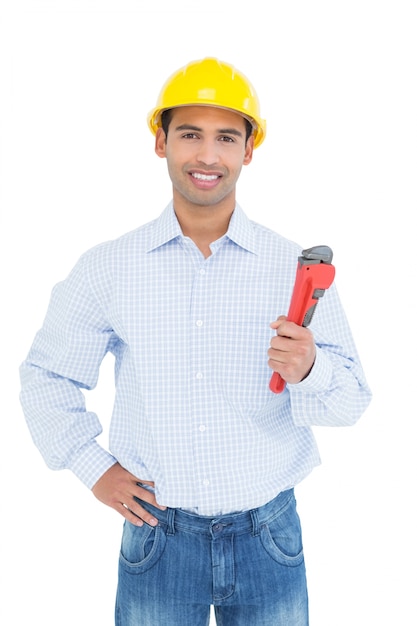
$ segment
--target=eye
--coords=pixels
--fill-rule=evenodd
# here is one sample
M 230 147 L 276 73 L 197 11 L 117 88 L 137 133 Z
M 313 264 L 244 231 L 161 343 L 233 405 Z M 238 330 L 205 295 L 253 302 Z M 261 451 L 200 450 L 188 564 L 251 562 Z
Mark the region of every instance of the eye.
M 234 143 L 235 139 L 229 136 L 225 135 L 220 137 L 219 136 L 219 140 L 223 142 Z
M 182 135 L 181 137 L 185 139 L 193 139 L 197 138 L 197 135 L 194 133 L 190 132 Z

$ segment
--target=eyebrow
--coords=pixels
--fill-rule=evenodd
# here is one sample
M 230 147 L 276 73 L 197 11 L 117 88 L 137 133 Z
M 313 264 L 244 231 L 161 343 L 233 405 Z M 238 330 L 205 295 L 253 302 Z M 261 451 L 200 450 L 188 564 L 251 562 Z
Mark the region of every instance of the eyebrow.
M 174 129 L 177 131 L 190 131 L 203 132 L 202 128 L 193 125 L 187 124 L 181 124 Z M 225 134 L 234 135 L 239 137 L 243 137 L 243 133 L 235 128 L 226 128 L 224 129 L 218 129 L 218 134 Z

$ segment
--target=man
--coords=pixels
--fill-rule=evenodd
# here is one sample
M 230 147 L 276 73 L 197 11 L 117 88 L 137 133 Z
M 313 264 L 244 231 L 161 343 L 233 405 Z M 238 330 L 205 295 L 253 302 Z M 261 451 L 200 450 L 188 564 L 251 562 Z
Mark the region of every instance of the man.
M 286 320 L 290 298 L 300 247 L 248 219 L 236 201 L 236 184 L 243 165 L 248 165 L 265 136 L 265 121 L 261 118 L 256 93 L 247 78 L 231 66 L 210 57 L 187 65 L 167 79 L 148 121 L 155 138 L 155 154 L 166 159 L 174 198 L 159 218 L 116 240 L 98 246 L 84 254 L 67 279 L 55 287 L 45 321 L 21 370 L 22 386 L 21 401 L 34 440 L 51 469 L 70 468 L 102 502 L 112 507 L 125 518 L 120 557 L 116 613 L 117 626 L 197 626 L 209 624 L 210 605 L 214 605 L 218 624 L 234 626 L 308 625 L 308 598 L 300 527 L 293 489 L 320 461 L 311 428 L 315 425 L 354 425 L 369 403 L 370 393 L 334 285 L 325 293 L 309 330 Z M 102 429 L 96 416 L 86 411 L 82 390 L 96 386 L 101 360 L 109 350 L 115 355 L 116 393 L 108 452 L 95 439 Z M 275 371 L 287 382 L 283 394 L 272 393 L 268 382 Z

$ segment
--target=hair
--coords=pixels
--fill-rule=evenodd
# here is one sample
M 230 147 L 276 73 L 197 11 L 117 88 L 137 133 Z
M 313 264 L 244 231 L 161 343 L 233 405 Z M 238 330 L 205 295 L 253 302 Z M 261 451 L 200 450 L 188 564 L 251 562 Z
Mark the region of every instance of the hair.
M 172 117 L 172 109 L 165 109 L 161 114 L 161 125 L 164 132 L 167 137 L 168 131 L 169 127 Z M 249 120 L 245 116 L 244 119 L 246 131 L 246 135 L 245 144 L 249 138 L 253 133 L 254 128 Z

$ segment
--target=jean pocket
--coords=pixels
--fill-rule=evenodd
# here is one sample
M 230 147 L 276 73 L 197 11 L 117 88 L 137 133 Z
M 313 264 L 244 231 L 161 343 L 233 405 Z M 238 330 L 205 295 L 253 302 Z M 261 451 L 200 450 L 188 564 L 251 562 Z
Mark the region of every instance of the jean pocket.
M 296 505 L 295 498 L 292 498 L 286 508 L 275 518 L 261 526 L 260 536 L 262 544 L 269 556 L 282 565 L 293 567 L 300 565 L 304 560 L 301 529 L 300 521 L 296 509 Z
M 119 559 L 120 566 L 131 573 L 143 573 L 152 567 L 160 558 L 164 550 L 166 542 L 166 535 L 160 524 L 156 527 L 152 527 L 146 524 L 140 527 L 125 521 Z

